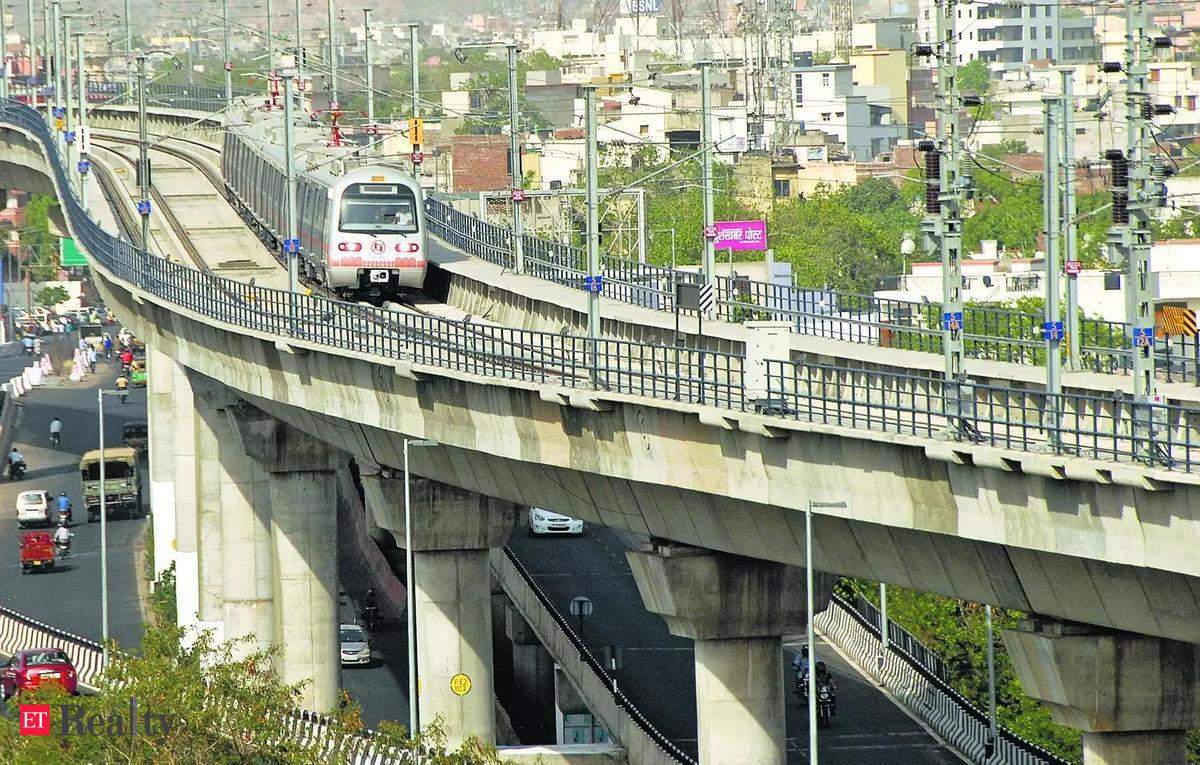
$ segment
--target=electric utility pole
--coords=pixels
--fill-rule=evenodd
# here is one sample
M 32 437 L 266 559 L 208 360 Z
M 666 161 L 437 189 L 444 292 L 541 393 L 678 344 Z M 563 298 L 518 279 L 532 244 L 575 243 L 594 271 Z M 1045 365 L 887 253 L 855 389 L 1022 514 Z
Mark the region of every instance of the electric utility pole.
M 1123 65 L 1106 63 L 1102 68 L 1107 72 L 1124 70 L 1126 76 L 1125 111 L 1127 146 L 1125 154 L 1116 149 L 1108 151 L 1105 157 L 1111 162 L 1113 191 L 1112 225 L 1108 238 L 1115 262 L 1126 265 L 1126 281 L 1125 285 L 1127 320 L 1131 332 L 1134 403 L 1145 407 L 1155 396 L 1154 358 L 1154 311 L 1150 280 L 1150 253 L 1152 240 L 1150 222 L 1152 204 L 1149 186 L 1151 166 L 1149 153 L 1150 137 L 1149 120 L 1152 114 L 1148 90 L 1148 66 L 1153 43 L 1148 36 L 1146 0 L 1127 0 L 1125 61 Z M 1148 436 L 1149 416 L 1135 416 L 1135 432 Z
M 1045 281 L 1043 337 L 1045 341 L 1046 365 L 1046 406 L 1047 428 L 1052 444 L 1057 445 L 1061 414 L 1060 398 L 1062 393 L 1060 344 L 1064 334 L 1060 308 L 1060 238 L 1062 226 L 1061 215 L 1061 160 L 1058 147 L 1061 101 L 1060 96 L 1043 96 L 1044 120 L 1044 153 L 1043 184 L 1045 245 L 1044 250 L 1044 263 Z
M 140 54 L 137 58 L 137 95 L 139 138 L 139 154 L 137 178 L 140 196 L 138 207 L 141 219 L 142 248 L 148 255 L 150 251 L 149 228 L 151 207 L 150 198 L 150 164 L 148 154 L 148 137 L 146 113 L 146 74 L 145 69 L 146 57 Z
M 584 84 L 585 102 L 586 164 L 586 218 L 588 317 L 588 337 L 594 340 L 599 337 L 600 331 L 599 299 L 602 284 L 596 281 L 601 279 L 600 256 L 600 237 L 598 217 L 599 202 L 598 197 L 598 148 L 597 144 L 596 89 L 594 85 Z
M 73 157 L 75 137 L 73 128 L 74 124 L 72 112 L 73 90 L 71 74 L 70 54 L 71 26 L 72 15 L 64 14 L 61 19 L 62 25 L 62 48 L 63 76 L 65 87 L 64 114 L 65 118 L 65 131 L 63 135 L 65 146 L 65 157 L 68 170 L 67 177 L 71 177 L 69 170 L 73 163 Z
M 37 62 L 36 30 L 33 0 L 26 0 L 27 24 L 27 49 L 29 57 L 29 83 L 36 89 L 38 67 Z M 32 89 L 30 105 L 36 108 L 37 103 L 36 90 Z
M 702 269 L 704 284 L 715 287 L 715 229 L 713 187 L 713 150 L 711 130 L 710 73 L 710 61 L 699 62 L 701 101 L 700 149 L 702 153 L 702 192 L 703 238 L 704 243 Z
M 79 195 L 82 206 L 87 209 L 87 178 L 90 167 L 88 152 L 90 142 L 87 135 L 86 88 L 86 79 L 84 55 L 85 51 L 85 32 L 76 32 L 76 66 L 78 81 L 78 123 L 77 127 L 78 157 L 78 173 Z
M 296 192 L 296 178 L 293 118 L 293 76 L 291 72 L 284 72 L 284 121 L 286 206 L 288 239 L 284 243 L 284 254 L 287 263 L 289 291 L 295 294 L 298 290 L 298 273 L 299 247 Z
M 409 23 L 409 34 L 412 100 L 412 116 L 415 120 L 421 116 L 419 93 L 418 30 L 418 23 Z
M 336 44 L 334 34 L 334 11 L 333 0 L 327 0 L 328 36 L 329 67 L 330 75 L 330 109 L 335 111 L 338 107 Z
M 518 99 L 518 76 L 517 63 L 518 47 L 516 43 L 511 43 L 507 46 L 508 62 L 508 78 L 510 121 L 510 156 L 511 182 L 511 201 L 513 214 L 514 269 L 518 273 L 524 273 L 523 229 L 522 208 L 524 197 L 519 126 L 520 118 Z
M 304 61 L 302 29 L 301 0 L 295 0 L 294 8 L 295 22 L 295 59 L 296 81 L 298 85 L 298 89 L 302 92 L 304 88 L 304 74 L 303 67 Z
M 54 105 L 56 115 L 61 107 L 62 93 L 61 73 L 62 65 L 60 28 L 61 24 L 61 9 L 59 0 L 52 0 L 53 50 L 54 94 Z M 60 151 L 64 148 L 62 130 L 55 130 Z M 57 128 L 57 123 L 52 122 L 52 126 Z
M 124 19 L 125 53 L 126 95 L 126 99 L 128 99 L 133 89 L 133 60 L 132 62 L 133 51 L 131 21 L 131 0 L 124 0 Z
M 375 122 L 375 102 L 373 72 L 373 66 L 370 23 L 371 8 L 363 8 L 364 23 L 363 27 L 364 31 L 363 41 L 366 72 L 367 124 L 373 126 Z
M 961 104 L 957 79 L 955 0 L 935 0 L 936 39 L 933 43 L 916 47 L 918 54 L 937 57 L 937 139 L 920 141 L 919 148 L 926 153 L 926 216 L 922 224 L 923 242 L 927 258 L 941 261 L 943 286 L 942 329 L 946 380 L 955 384 L 965 379 L 961 251 L 962 229 L 961 213 L 963 185 L 958 114 Z M 950 414 L 957 419 L 963 415 L 959 412 Z
M 7 37 L 6 8 L 5 0 L 0 0 L 0 100 L 7 100 L 9 95 L 8 88 L 8 75 L 7 48 L 5 41 Z
M 232 62 L 230 56 L 230 31 L 228 11 L 228 0 L 222 0 L 223 48 L 223 60 L 226 110 L 232 106 Z
M 51 17 L 48 0 L 42 0 L 42 29 L 43 33 L 42 54 L 42 88 L 46 91 L 44 99 L 47 124 L 52 131 L 55 126 L 53 115 L 53 100 L 50 96 L 49 89 L 51 85 L 51 54 L 49 50 L 51 43 L 51 33 L 50 29 Z
M 1066 278 L 1066 335 L 1068 343 L 1068 368 L 1074 371 L 1080 369 L 1081 328 L 1078 297 L 1078 277 L 1081 267 L 1078 257 L 1078 224 L 1077 220 L 1075 159 L 1073 69 L 1064 67 L 1059 70 L 1061 75 L 1062 95 L 1061 121 L 1062 125 L 1061 166 L 1062 177 L 1061 190 L 1062 236 L 1060 242 L 1063 254 L 1064 270 Z
M 267 70 L 271 79 L 276 79 L 275 43 L 273 31 L 273 24 L 271 0 L 265 0 L 266 22 L 267 54 Z M 191 42 L 189 38 L 189 47 Z

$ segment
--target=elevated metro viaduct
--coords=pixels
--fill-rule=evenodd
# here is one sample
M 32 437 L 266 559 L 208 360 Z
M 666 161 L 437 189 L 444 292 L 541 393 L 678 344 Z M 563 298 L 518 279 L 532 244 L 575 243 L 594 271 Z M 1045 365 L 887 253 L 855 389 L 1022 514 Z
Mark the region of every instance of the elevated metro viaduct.
M 814 560 L 819 572 L 867 578 L 1037 614 L 1005 638 L 1024 684 L 1060 721 L 1083 731 L 1087 763 L 1184 762 L 1185 728 L 1196 727 L 1200 671 L 1200 569 L 1196 476 L 1134 465 L 1021 452 L 801 422 L 680 402 L 487 377 L 377 356 L 243 327 L 169 302 L 149 281 L 120 278 L 92 251 L 94 277 L 109 304 L 151 347 L 151 479 L 155 524 L 174 528 L 181 614 L 194 613 L 229 637 L 279 643 L 284 678 L 312 680 L 304 700 L 314 710 L 332 706 L 337 677 L 332 470 L 351 455 L 367 469 L 367 507 L 379 527 L 401 531 L 398 469 L 405 437 L 436 440 L 437 445 L 411 450 L 412 472 L 426 479 L 415 493 L 422 718 L 443 714 L 454 737 L 495 735 L 488 692 L 454 697 L 444 679 L 455 670 L 469 673 L 480 690 L 490 687 L 489 609 L 477 606 L 487 594 L 486 549 L 504 543 L 515 504 L 538 505 L 649 536 L 654 542 L 630 560 L 648 608 L 663 615 L 674 632 L 696 639 L 697 695 L 703 762 L 784 762 L 780 636 L 802 627 L 803 524 L 806 501 L 846 501 L 846 510 L 822 510 L 814 517 Z M 11 167 L 52 177 L 44 148 L 31 131 L 6 124 L 0 177 L 12 184 Z M 72 210 L 61 176 L 54 176 L 76 240 L 87 223 Z

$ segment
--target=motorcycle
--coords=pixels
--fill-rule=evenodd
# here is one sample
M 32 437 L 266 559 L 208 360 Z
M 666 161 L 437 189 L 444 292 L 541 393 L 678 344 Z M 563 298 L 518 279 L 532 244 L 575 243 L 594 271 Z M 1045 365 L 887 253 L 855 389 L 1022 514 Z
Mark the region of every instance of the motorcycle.
M 56 448 L 60 445 L 61 435 L 59 432 L 50 432 L 50 439 L 52 446 Z
M 69 505 L 65 508 L 61 508 L 59 511 L 59 516 L 60 522 L 62 522 L 69 527 L 71 525 L 72 517 L 72 509 Z
M 62 558 L 69 557 L 70 551 L 70 540 L 55 540 L 54 544 L 57 555 Z
M 8 468 L 8 477 L 10 481 L 22 480 L 24 478 L 26 471 L 26 463 L 22 461 L 11 462 Z
M 378 623 L 379 610 L 377 605 L 365 605 L 361 607 L 361 614 L 364 627 L 370 631 L 374 631 Z
M 832 718 L 836 713 L 836 692 L 831 681 L 822 681 L 818 686 L 817 693 L 818 728 L 829 728 L 832 724 Z

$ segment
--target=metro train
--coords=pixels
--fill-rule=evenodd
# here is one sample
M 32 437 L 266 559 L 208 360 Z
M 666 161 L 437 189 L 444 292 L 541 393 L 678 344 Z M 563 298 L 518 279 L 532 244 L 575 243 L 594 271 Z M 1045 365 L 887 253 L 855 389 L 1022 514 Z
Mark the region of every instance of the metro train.
M 320 167 L 297 173 L 297 200 L 301 273 L 343 297 L 382 297 L 423 287 L 426 272 L 428 245 L 422 188 L 414 177 L 392 166 L 366 165 L 335 175 Z M 266 120 L 255 124 L 232 127 L 225 132 L 222 166 L 228 199 L 276 251 L 287 237 L 285 156 Z M 320 164 L 333 157 L 323 151 L 308 153 L 300 149 L 296 156 L 297 168 Z

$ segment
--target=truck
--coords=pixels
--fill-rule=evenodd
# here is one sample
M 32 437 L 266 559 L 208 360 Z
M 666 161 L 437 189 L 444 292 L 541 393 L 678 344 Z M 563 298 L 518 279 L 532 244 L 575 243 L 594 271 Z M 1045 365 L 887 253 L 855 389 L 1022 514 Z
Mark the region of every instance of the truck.
M 141 486 L 138 470 L 139 460 L 137 449 L 127 447 L 114 447 L 104 449 L 104 491 L 107 514 L 111 516 L 117 513 L 124 513 L 129 519 L 141 516 L 142 501 Z M 100 469 L 101 465 L 101 450 L 92 450 L 83 455 L 80 462 L 80 470 L 85 508 L 90 522 L 98 520 L 101 510 Z

